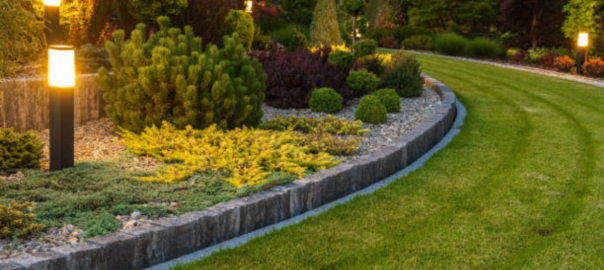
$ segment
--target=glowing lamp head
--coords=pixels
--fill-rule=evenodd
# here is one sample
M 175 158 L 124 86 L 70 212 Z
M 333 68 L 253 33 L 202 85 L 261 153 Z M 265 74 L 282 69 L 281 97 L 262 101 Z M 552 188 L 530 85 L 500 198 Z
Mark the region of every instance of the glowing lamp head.
M 578 42 L 578 46 L 583 48 L 588 47 L 589 40 L 588 42 L 589 37 L 588 33 L 580 33 L 579 36 Z
M 247 2 L 246 0 L 246 7 L 245 11 L 248 13 L 252 13 L 253 2 L 252 0 L 248 0 Z
M 53 87 L 64 88 L 69 88 L 75 86 L 75 51 L 73 47 L 67 46 L 58 45 L 56 46 L 50 46 L 49 51 L 48 78 L 49 86 Z
M 44 0 L 44 5 L 47 6 L 53 6 L 57 7 L 61 5 L 62 0 Z

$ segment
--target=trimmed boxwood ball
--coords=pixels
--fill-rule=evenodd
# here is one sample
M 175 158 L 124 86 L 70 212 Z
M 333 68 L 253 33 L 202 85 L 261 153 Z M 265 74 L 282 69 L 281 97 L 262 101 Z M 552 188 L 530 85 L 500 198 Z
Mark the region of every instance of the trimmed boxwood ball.
M 365 39 L 358 41 L 353 47 L 355 57 L 357 57 L 357 58 L 373 54 L 376 52 L 377 46 L 377 42 L 374 40 L 368 39 Z
M 437 37 L 436 40 L 436 51 L 442 54 L 447 55 L 461 55 L 465 53 L 468 46 L 468 41 L 463 37 L 459 35 L 451 33 L 447 33 Z
M 387 123 L 387 110 L 385 106 L 380 102 L 379 98 L 373 95 L 367 95 L 361 99 L 358 107 L 355 113 L 355 119 L 366 123 L 377 124 Z
M 334 51 L 336 52 L 331 52 L 329 55 L 329 63 L 330 63 L 343 69 L 347 70 L 351 69 L 355 61 L 355 58 L 353 54 L 349 52 L 339 51 Z
M 309 105 L 312 111 L 315 112 L 333 113 L 341 111 L 343 107 L 343 97 L 334 90 L 330 88 L 319 88 L 314 90 L 309 101 Z
M 395 89 L 388 88 L 384 88 L 377 91 L 372 94 L 373 95 L 377 97 L 384 106 L 385 106 L 388 113 L 399 113 L 401 110 L 401 102 L 400 97 L 397 93 Z
M 362 96 L 368 93 L 375 91 L 380 84 L 380 79 L 374 74 L 365 70 L 360 70 L 358 71 L 352 71 L 346 80 L 349 86 L 354 92 L 356 96 Z
M 412 54 L 406 53 L 399 53 L 392 56 L 392 60 L 382 75 L 382 87 L 395 89 L 399 96 L 404 97 L 418 97 L 422 95 L 424 81 L 421 75 L 421 67 L 419 61 Z

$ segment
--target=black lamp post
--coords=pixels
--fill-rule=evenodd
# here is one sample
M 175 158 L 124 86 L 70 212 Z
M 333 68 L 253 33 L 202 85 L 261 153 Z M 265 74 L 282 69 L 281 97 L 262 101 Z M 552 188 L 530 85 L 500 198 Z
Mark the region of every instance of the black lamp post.
M 50 170 L 55 171 L 74 166 L 74 98 L 75 76 L 75 51 L 72 46 L 64 45 L 64 38 L 59 24 L 60 16 L 59 12 L 60 8 L 61 0 L 44 0 L 45 8 L 45 18 L 47 22 L 46 36 L 48 47 L 48 83 L 50 90 L 50 140 L 49 144 L 50 158 Z
M 581 33 L 579 34 L 578 45 L 578 50 L 577 54 L 576 63 L 577 74 L 582 74 L 584 73 L 583 68 L 583 66 L 587 58 L 587 54 L 588 40 L 589 36 L 588 33 Z

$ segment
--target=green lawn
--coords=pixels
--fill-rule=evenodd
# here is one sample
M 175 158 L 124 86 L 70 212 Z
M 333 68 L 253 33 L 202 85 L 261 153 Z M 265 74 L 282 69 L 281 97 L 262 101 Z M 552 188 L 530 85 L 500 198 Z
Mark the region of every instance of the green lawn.
M 451 87 L 469 110 L 462 132 L 445 149 L 437 154 L 421 169 L 368 196 L 364 196 L 295 225 L 254 240 L 242 247 L 223 251 L 196 263 L 174 269 L 604 269 L 604 89 L 564 80 L 480 64 L 419 55 L 425 72 Z

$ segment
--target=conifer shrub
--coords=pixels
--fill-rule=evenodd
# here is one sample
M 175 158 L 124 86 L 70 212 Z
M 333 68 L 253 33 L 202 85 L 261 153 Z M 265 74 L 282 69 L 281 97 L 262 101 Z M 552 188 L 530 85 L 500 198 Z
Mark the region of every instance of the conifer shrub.
M 400 97 L 397 93 L 396 90 L 389 88 L 385 88 L 374 92 L 372 95 L 376 96 L 384 106 L 385 106 L 388 113 L 399 113 L 401 110 L 401 101 Z
M 385 64 L 381 56 L 376 54 L 375 54 L 367 56 L 363 57 L 362 57 L 357 60 L 356 67 L 357 70 L 364 69 L 371 73 L 372 73 L 378 76 L 381 76 L 385 69 Z
M 462 55 L 465 53 L 468 46 L 468 41 L 463 37 L 459 35 L 451 33 L 447 33 L 439 36 L 436 39 L 436 45 L 435 43 L 436 51 L 445 55 L 455 55 L 453 56 Z
M 346 80 L 349 86 L 354 92 L 356 96 L 362 96 L 368 93 L 375 91 L 380 84 L 380 78 L 376 76 L 376 75 L 365 70 L 361 70 L 357 71 L 352 71 Z
M 468 49 L 468 54 L 475 57 L 484 58 L 496 58 L 501 54 L 502 50 L 502 46 L 498 43 L 492 40 L 485 38 L 476 38 L 469 42 Z
M 376 52 L 377 46 L 377 42 L 373 40 L 369 39 L 364 39 L 359 41 L 353 46 L 353 48 L 354 54 L 357 58 L 373 54 Z
M 321 118 L 305 117 L 293 116 L 285 117 L 279 116 L 273 119 L 267 121 L 261 124 L 260 128 L 269 130 L 282 131 L 292 130 L 307 133 L 312 133 L 316 132 L 320 129 L 330 134 L 337 135 L 353 135 L 360 136 L 369 133 L 371 130 L 362 129 L 362 121 L 353 121 L 337 117 L 330 115 Z
M 233 35 L 231 34 L 238 33 L 241 44 L 248 50 L 252 48 L 251 47 L 254 37 L 255 28 L 253 19 L 251 15 L 243 10 L 236 10 L 232 9 L 228 14 L 225 19 L 225 25 L 227 30 L 227 34 Z
M 9 128 L 10 129 L 0 129 L 0 171 L 12 171 L 17 169 L 34 168 L 38 168 L 40 165 L 40 160 L 43 154 L 42 150 L 43 144 L 33 132 L 27 132 L 19 135 Z
M 249 55 L 257 59 L 262 63 L 264 71 L 267 75 L 266 87 L 266 101 L 269 106 L 280 108 L 308 108 L 308 102 L 314 89 L 325 87 L 332 88 L 342 96 L 345 103 L 353 97 L 352 92 L 346 84 L 346 79 L 348 71 L 332 64 L 328 60 L 331 50 L 328 46 L 314 52 L 306 51 L 291 52 L 279 49 L 274 46 L 269 52 L 250 52 Z
M 288 47 L 290 51 L 294 51 L 305 50 L 308 48 L 308 41 L 305 35 L 296 29 L 294 27 L 293 32 L 293 37 Z
M 403 49 L 408 50 L 430 51 L 434 51 L 434 45 L 432 37 L 424 35 L 420 35 L 418 36 L 414 36 L 404 40 L 401 44 Z
M 26 213 L 27 210 L 33 208 L 34 204 L 31 202 L 27 202 L 22 204 L 14 204 L 9 206 L 5 205 L 0 205 L 0 239 L 10 238 L 15 236 L 22 237 L 39 231 L 45 228 L 45 226 L 41 224 L 36 224 L 32 222 L 36 215 L 30 213 Z
M 353 65 L 355 60 L 355 56 L 352 53 L 343 51 L 334 51 L 330 53 L 329 58 L 329 62 L 334 65 L 339 67 L 342 69 L 346 70 L 350 70 L 351 69 Z
M 385 106 L 380 102 L 379 98 L 373 95 L 367 95 L 361 99 L 357 109 L 355 113 L 355 119 L 362 121 L 366 123 L 375 124 L 381 124 L 387 122 L 387 110 Z
M 309 101 L 309 105 L 312 111 L 315 112 L 333 113 L 341 111 L 343 106 L 343 97 L 331 88 L 319 88 L 314 90 L 311 97 Z
M 340 44 L 342 43 L 342 41 L 338 21 L 335 1 L 331 0 L 318 0 L 315 9 L 310 31 L 311 46 L 318 46 L 323 45 L 328 46 Z
M 423 91 L 423 85 L 424 81 L 421 75 L 421 66 L 419 62 L 412 54 L 406 53 L 400 53 L 393 55 L 391 63 L 387 67 L 381 77 L 383 87 L 395 89 L 399 96 L 404 97 L 417 97 L 422 95 Z
M 103 96 L 108 105 L 105 109 L 109 117 L 120 127 L 130 131 L 139 132 L 148 126 L 161 125 L 164 121 L 172 123 L 181 128 L 190 125 L 196 128 L 204 128 L 216 124 L 222 128 L 233 128 L 241 126 L 255 126 L 260 124 L 263 114 L 261 106 L 263 101 L 266 77 L 259 62 L 245 55 L 245 50 L 239 41 L 238 33 L 224 39 L 224 47 L 220 49 L 213 45 L 202 50 L 202 38 L 194 37 L 191 27 L 185 27 L 184 32 L 177 28 L 169 28 L 170 19 L 161 16 L 158 20 L 161 30 L 147 39 L 145 24 L 139 24 L 131 34 L 131 40 L 124 40 L 125 34 L 122 30 L 114 32 L 114 41 L 105 43 L 113 68 L 113 74 L 104 68 L 100 69 L 96 82 L 104 92 Z

